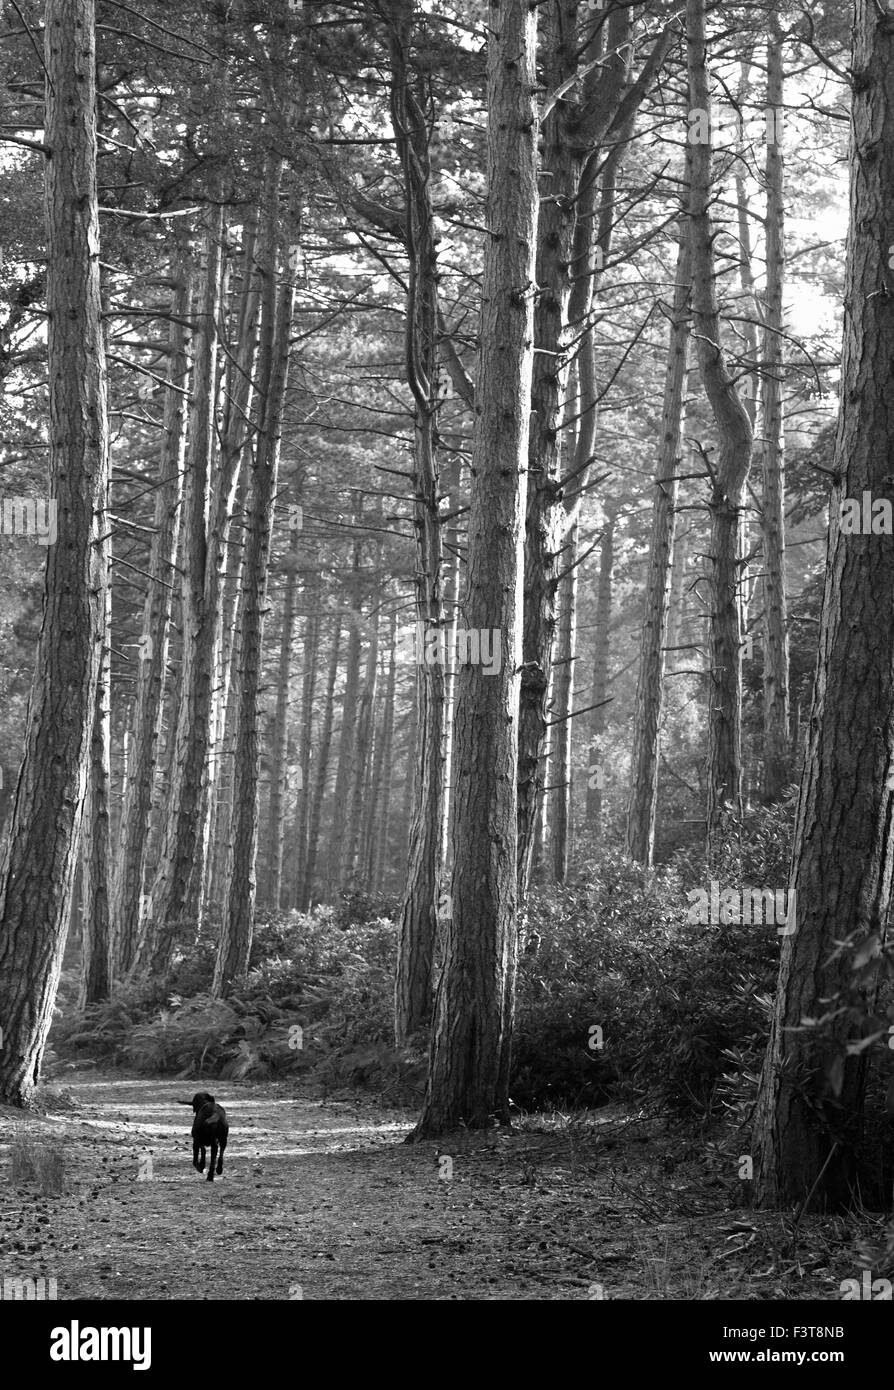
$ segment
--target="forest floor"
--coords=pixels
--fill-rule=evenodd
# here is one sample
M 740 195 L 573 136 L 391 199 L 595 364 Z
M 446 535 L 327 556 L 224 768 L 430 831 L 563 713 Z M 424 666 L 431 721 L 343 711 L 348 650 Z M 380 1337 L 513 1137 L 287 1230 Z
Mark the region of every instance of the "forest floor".
M 42 1114 L 0 1107 L 0 1277 L 55 1277 L 59 1299 L 476 1300 L 840 1298 L 839 1282 L 855 1273 L 854 1235 L 832 1222 L 806 1218 L 793 1237 L 791 1221 L 745 1208 L 734 1160 L 717 1152 L 694 1130 L 612 1108 L 569 1116 L 531 1116 L 511 1132 L 470 1133 L 437 1143 L 404 1144 L 416 1112 L 389 1109 L 363 1096 L 322 1100 L 296 1094 L 294 1084 L 133 1078 L 83 1069 L 41 1089 Z M 176 1101 L 208 1088 L 227 1109 L 231 1132 L 222 1175 L 210 1184 L 191 1167 L 190 1111 Z M 12 1157 L 18 1152 L 61 1155 L 59 1192 L 12 1184 Z

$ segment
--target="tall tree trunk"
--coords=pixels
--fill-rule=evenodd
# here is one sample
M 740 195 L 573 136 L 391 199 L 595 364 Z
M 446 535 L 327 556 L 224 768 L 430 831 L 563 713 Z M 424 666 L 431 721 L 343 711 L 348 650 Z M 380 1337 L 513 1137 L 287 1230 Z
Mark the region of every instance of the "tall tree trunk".
M 340 617 L 337 613 L 332 640 L 323 714 L 316 761 L 316 770 L 310 807 L 307 840 L 307 854 L 298 888 L 296 905 L 299 911 L 307 911 L 310 905 L 314 889 L 322 813 L 328 770 L 334 718 L 334 694 L 337 677 L 340 651 L 341 627 Z
M 667 662 L 666 669 L 668 673 L 674 672 L 680 664 L 680 650 L 684 626 L 684 610 L 685 606 L 687 570 L 689 558 L 690 533 L 687 529 L 680 534 L 678 525 L 675 529 L 675 539 L 670 590 L 667 643 Z M 685 432 L 685 419 L 682 426 Z
M 111 591 L 109 585 L 111 570 L 111 534 L 107 529 L 102 539 L 103 589 L 105 600 L 104 628 L 101 663 L 97 683 L 90 751 L 90 763 L 82 835 L 82 970 L 78 1001 L 80 1009 L 108 998 L 112 981 L 113 946 L 110 913 L 109 875 L 112 858 L 109 804 L 111 743 Z
M 396 613 L 392 612 L 389 636 L 389 669 L 383 704 L 381 731 L 377 742 L 370 813 L 370 822 L 366 876 L 370 891 L 377 893 L 381 891 L 384 861 L 388 840 L 393 769 L 392 762 L 396 680 Z
M 608 684 L 613 596 L 615 512 L 610 508 L 605 514 L 600 550 L 600 563 L 597 588 L 595 636 L 589 723 L 590 737 L 586 807 L 587 821 L 592 833 L 599 839 L 601 831 L 603 788 L 610 771 L 607 767 L 603 740 L 607 721 Z
M 218 679 L 223 687 L 218 696 L 215 767 L 216 778 L 213 790 L 213 818 L 209 842 L 206 877 L 203 889 L 203 912 L 222 916 L 228 874 L 229 834 L 233 811 L 234 789 L 234 754 L 241 674 L 241 653 L 240 620 L 242 608 L 241 577 L 241 547 L 228 547 L 227 573 L 224 585 L 224 602 L 221 650 Z M 233 606 L 228 602 L 230 588 L 236 575 L 239 579 L 240 590 L 232 596 Z
M 377 797 L 379 788 L 382 723 L 380 714 L 382 688 L 378 640 L 378 623 L 380 615 L 376 614 L 377 667 L 375 691 L 370 713 L 369 744 L 362 795 L 358 813 L 357 852 L 354 868 L 354 882 L 362 892 L 370 892 L 370 869 L 371 843 L 375 833 L 376 818 L 378 813 Z
M 171 321 L 169 330 L 168 387 L 165 393 L 163 434 L 159 457 L 159 485 L 156 491 L 153 534 L 149 553 L 149 580 L 143 611 L 128 777 L 124 793 L 112 891 L 112 917 L 115 948 L 114 973 L 124 978 L 132 965 L 139 938 L 146 857 L 164 709 L 163 695 L 169 647 L 169 628 L 183 484 L 189 374 L 185 321 L 189 308 L 188 277 L 184 261 L 179 257 L 172 268 L 175 284 L 171 298 Z
M 345 684 L 342 705 L 342 716 L 334 796 L 334 812 L 327 864 L 326 887 L 326 900 L 332 902 L 341 888 L 346 828 L 344 809 L 348 802 L 356 729 L 356 715 L 360 681 L 360 662 L 362 645 L 359 578 L 360 568 L 360 539 L 354 541 L 352 588 L 353 606 L 350 612 L 350 628 L 346 658 Z M 360 504 L 358 499 L 355 508 L 355 520 L 360 521 Z
M 591 30 L 592 14 L 577 4 L 553 0 L 542 9 L 544 38 L 543 81 L 554 98 L 544 120 L 542 174 L 549 176 L 549 193 L 541 205 L 538 240 L 533 406 L 526 502 L 524 649 L 519 718 L 519 888 L 523 899 L 530 875 L 536 822 L 544 784 L 548 692 L 556 618 L 558 556 L 571 521 L 561 503 L 560 430 L 570 350 L 578 330 L 568 331 L 588 311 L 594 247 L 605 246 L 606 228 L 611 226 L 615 168 L 631 131 L 637 107 L 665 58 L 672 40 L 671 24 L 660 34 L 636 82 L 630 82 L 631 9 L 626 6 L 613 7 L 606 22 Z M 584 225 L 595 207 L 594 190 L 600 172 L 604 176 L 597 237 Z M 595 428 L 595 407 L 582 417 L 581 434 Z M 575 304 L 574 283 L 585 290 L 580 307 Z M 586 269 L 581 266 L 581 240 L 587 242 Z M 582 14 L 586 31 L 577 32 Z M 588 59 L 576 83 L 571 80 Z M 608 35 L 603 55 L 603 34 Z
M 289 785 L 288 726 L 298 577 L 298 531 L 291 531 L 285 586 L 271 758 L 271 783 L 267 837 L 267 855 L 266 904 L 276 912 L 281 908 L 286 807 Z M 313 671 L 314 653 L 308 651 L 305 643 L 305 676 L 309 665 Z
M 447 557 L 445 564 L 445 628 L 447 635 L 447 649 L 444 676 L 444 717 L 443 798 L 440 857 L 442 874 L 449 869 L 449 837 L 452 808 L 453 766 L 453 724 L 457 672 L 456 647 L 459 618 L 461 567 L 460 558 L 461 538 L 458 513 L 460 509 L 460 455 L 453 454 L 444 475 L 444 485 L 449 519 L 444 536 L 444 547 Z
M 418 631 L 443 637 L 442 550 L 437 422 L 438 396 L 438 311 L 436 231 L 431 197 L 428 100 L 423 82 L 411 83 L 406 64 L 413 29 L 413 0 L 395 0 L 389 37 L 391 62 L 390 110 L 402 168 L 406 211 L 405 243 L 409 265 L 405 339 L 406 374 L 414 405 L 414 438 L 415 616 Z M 395 1002 L 395 1035 L 399 1044 L 431 1020 L 432 970 L 440 880 L 444 793 L 444 744 L 445 672 L 443 661 L 422 661 L 416 665 L 418 727 L 413 815 L 410 828 L 406 886 L 401 908 Z
M 814 1209 L 890 1199 L 890 1189 L 873 1193 L 860 1185 L 857 1165 L 867 1067 L 865 1049 L 848 1054 L 848 1043 L 889 1025 L 886 1018 L 873 1019 L 875 997 L 883 978 L 877 956 L 884 942 L 894 864 L 894 757 L 894 554 L 888 537 L 843 532 L 840 511 L 843 500 L 870 495 L 894 503 L 890 461 L 889 403 L 894 392 L 894 326 L 887 297 L 878 291 L 887 279 L 894 232 L 880 230 L 880 211 L 894 206 L 894 31 L 871 0 L 857 0 L 851 70 L 855 75 L 852 109 L 850 223 L 845 277 L 843 361 L 824 594 L 808 753 L 798 810 L 786 929 L 770 1040 L 760 1082 L 755 1119 L 755 1196 L 765 1206 L 805 1201 Z M 822 1026 L 807 1026 L 804 1020 L 820 1018 Z
M 553 736 L 554 750 L 550 780 L 553 785 L 553 813 L 552 836 L 553 872 L 556 883 L 564 883 L 568 874 L 570 851 L 570 821 L 572 782 L 572 712 L 574 693 L 574 664 L 576 657 L 576 633 L 578 524 L 575 519 L 568 537 L 568 555 L 559 586 L 559 628 L 554 679 L 553 718 L 555 722 Z
M 216 996 L 226 995 L 248 966 L 254 923 L 258 821 L 258 704 L 261 675 L 267 576 L 289 358 L 295 285 L 288 270 L 277 293 L 277 254 L 279 239 L 278 200 L 282 169 L 282 158 L 270 155 L 265 183 L 265 242 L 262 267 L 264 286 L 262 300 L 258 378 L 261 384 L 259 424 L 248 492 L 243 565 L 243 608 L 241 626 L 241 678 L 234 759 L 234 801 L 231 831 L 232 857 L 212 989 Z
M 214 667 L 215 611 L 209 611 L 206 599 L 208 556 L 207 515 L 216 400 L 218 323 L 222 284 L 223 218 L 221 209 L 206 214 L 203 279 L 193 343 L 194 361 L 193 386 L 183 510 L 181 598 L 182 639 L 180 692 L 170 769 L 169 814 L 164 833 L 158 867 L 151 894 L 152 930 L 146 934 L 133 963 L 131 974 L 163 977 L 169 966 L 178 932 L 188 925 L 197 930 L 198 893 L 191 893 L 191 880 L 203 849 L 201 826 L 202 788 L 209 745 Z
M 214 678 L 211 697 L 210 738 L 204 767 L 200 815 L 201 852 L 188 891 L 191 897 L 198 895 L 200 920 L 204 920 L 210 907 L 222 908 L 233 791 L 233 756 L 237 696 L 232 687 L 240 659 L 238 615 L 242 601 L 243 533 L 248 466 L 252 444 L 252 408 L 258 340 L 261 277 L 257 263 L 260 210 L 254 208 L 246 220 L 243 236 L 242 272 L 238 289 L 238 309 L 232 314 L 231 343 L 223 392 L 220 458 L 212 477 L 205 608 L 209 618 L 208 640 L 214 640 Z
M 369 779 L 371 747 L 374 727 L 374 715 L 378 670 L 378 614 L 370 618 L 365 675 L 359 696 L 357 711 L 357 729 L 354 743 L 347 814 L 348 823 L 342 878 L 346 884 L 356 886 L 356 874 L 358 862 L 362 810 Z
M 452 912 L 445 934 L 443 967 L 438 988 L 428 1081 L 417 1136 L 433 1135 L 460 1125 L 485 1127 L 493 1115 L 508 1123 L 510 1051 L 513 1025 L 516 956 L 518 703 L 523 589 L 523 477 L 527 459 L 533 346 L 533 298 L 537 209 L 537 119 L 534 103 L 537 12 L 526 5 L 491 2 L 488 17 L 488 167 L 487 224 L 469 527 L 468 582 L 464 614 L 466 628 L 500 634 L 501 669 L 489 672 L 480 664 L 464 664 L 459 671 L 455 731 L 455 808 L 453 826 Z
M 520 898 L 524 897 L 532 869 L 536 823 L 545 784 L 547 709 L 556 614 L 557 559 L 561 544 L 562 515 L 557 505 L 561 426 L 569 358 L 568 312 L 575 245 L 576 204 L 586 148 L 568 126 L 579 110 L 564 99 L 557 99 L 543 122 L 541 137 L 543 142 L 542 171 L 549 176 L 549 195 L 540 205 L 537 243 L 535 341 L 538 351 L 534 359 L 526 511 L 523 658 L 519 712 L 518 865 Z M 543 80 L 548 92 L 561 90 L 577 70 L 579 59 L 578 2 L 562 5 L 552 0 L 542 9 Z
M 634 722 L 634 736 L 631 766 L 631 794 L 627 822 L 627 842 L 630 855 L 641 864 L 652 866 L 658 789 L 659 747 L 664 681 L 665 654 L 671 594 L 678 485 L 677 470 L 686 382 L 689 333 L 689 302 L 691 291 L 691 253 L 688 221 L 684 218 L 681 225 L 665 377 L 661 443 L 655 481 L 651 540 L 643 612 L 643 626 Z
M 300 744 L 298 752 L 300 783 L 298 790 L 298 811 L 296 819 L 296 874 L 295 881 L 296 901 L 306 877 L 309 848 L 309 834 L 311 807 L 311 780 L 313 768 L 312 745 L 316 668 L 320 652 L 321 621 L 320 616 L 321 592 L 321 576 L 318 568 L 314 567 L 306 578 L 304 591 L 307 610 L 305 633 L 300 733 Z
M 105 605 L 100 537 L 109 527 L 104 513 L 109 469 L 105 360 L 102 332 L 96 183 L 95 70 L 95 16 L 93 0 L 47 0 L 45 11 L 45 94 L 47 289 L 50 492 L 62 534 L 48 549 L 43 613 L 27 720 L 24 758 L 14 794 L 9 836 L 0 873 L 0 1013 L 4 1043 L 0 1056 L 0 1100 L 23 1106 L 31 1102 L 49 1029 L 69 920 L 90 750 L 90 740 L 101 653 Z
M 718 459 L 712 469 L 710 563 L 711 628 L 710 633 L 711 660 L 709 681 L 707 843 L 710 855 L 730 814 L 741 815 L 741 625 L 739 603 L 738 540 L 740 511 L 751 457 L 752 427 L 722 350 L 720 319 L 717 303 L 714 235 L 709 212 L 711 197 L 711 139 L 691 145 L 690 215 L 691 219 L 693 280 L 693 323 L 703 384 L 713 413 L 719 441 Z M 687 0 L 687 55 L 690 109 L 711 113 L 705 28 L 705 0 Z
M 783 299 L 785 259 L 784 226 L 784 157 L 779 137 L 779 120 L 772 125 L 777 138 L 767 142 L 765 171 L 767 192 L 766 223 L 767 253 L 767 285 L 764 312 L 763 360 L 761 385 L 763 436 L 761 444 L 762 486 L 761 519 L 764 563 L 763 682 L 764 734 L 764 766 L 763 797 L 767 804 L 779 800 L 792 773 L 788 727 L 788 630 L 785 567 L 785 475 L 783 393 L 784 376 Z M 777 13 L 771 10 L 768 20 L 770 28 L 767 46 L 767 108 L 781 113 L 784 99 L 782 38 Z

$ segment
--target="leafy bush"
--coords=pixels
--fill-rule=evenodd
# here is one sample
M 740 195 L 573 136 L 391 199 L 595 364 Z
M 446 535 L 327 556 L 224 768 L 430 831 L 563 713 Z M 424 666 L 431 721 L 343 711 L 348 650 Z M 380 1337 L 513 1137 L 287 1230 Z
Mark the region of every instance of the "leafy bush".
M 775 987 L 779 939 L 772 927 L 690 923 L 687 884 L 707 888 L 707 872 L 690 852 L 667 866 L 646 872 L 617 847 L 603 848 L 575 885 L 531 894 L 519 963 L 512 1099 L 526 1110 L 558 1104 L 597 1105 L 614 1095 L 661 1098 L 683 1111 L 706 1112 L 719 1102 L 741 1108 L 751 1092 L 767 1030 L 767 998 Z M 424 1051 L 392 1048 L 393 985 L 397 950 L 396 921 L 378 916 L 348 923 L 339 909 L 319 908 L 308 914 L 282 913 L 257 927 L 248 977 L 227 1001 L 214 1000 L 209 991 L 213 951 L 207 941 L 179 951 L 169 979 L 137 991 L 120 989 L 110 1001 L 54 1025 L 53 1042 L 58 1053 L 102 1055 L 141 1071 L 232 1077 L 308 1074 L 325 1086 L 360 1085 L 416 1098 L 424 1071 Z M 725 886 L 786 884 L 791 805 L 753 816 L 712 874 Z M 200 986 L 188 994 L 181 986 L 193 982 Z
M 88 1056 L 116 1063 L 125 1061 L 127 1044 L 135 1026 L 148 1017 L 158 1008 L 158 991 L 156 986 L 140 989 L 120 985 L 107 1000 L 78 1012 L 71 1003 L 70 1008 L 57 1008 L 50 1034 L 50 1041 L 57 1057 Z
M 658 1096 L 682 1110 L 708 1110 L 735 1048 L 755 1058 L 766 1039 L 766 1012 L 759 999 L 775 986 L 778 940 L 771 927 L 701 925 L 687 921 L 689 904 L 679 873 L 673 868 L 645 871 L 618 852 L 589 867 L 584 884 L 543 894 L 529 909 L 527 944 L 520 957 L 513 1099 L 525 1109 L 551 1103 L 598 1104 L 614 1093 Z
M 384 1049 L 379 1060 L 382 1076 L 393 1080 L 394 1059 L 386 1055 L 391 1042 L 393 983 L 396 960 L 396 929 L 393 923 L 378 919 L 361 926 L 338 927 L 331 909 L 321 909 L 309 915 L 288 914 L 260 927 L 254 942 L 249 973 L 239 992 L 223 1000 L 212 998 L 208 988 L 213 970 L 213 950 L 206 941 L 178 952 L 168 980 L 140 988 L 120 987 L 109 1000 L 55 1022 L 52 1037 L 57 1056 L 91 1055 L 150 1074 L 195 1074 L 235 1078 L 307 1071 L 320 1066 L 322 1080 L 341 1084 L 343 1075 L 333 1058 L 372 1044 Z M 203 986 L 189 997 L 180 992 L 183 984 L 201 980 Z M 358 1082 L 363 1065 L 354 1060 L 344 1073 Z
M 400 910 L 400 900 L 396 895 L 374 894 L 354 890 L 341 895 L 340 902 L 334 913 L 335 924 L 343 929 L 371 925 L 383 919 L 396 919 Z

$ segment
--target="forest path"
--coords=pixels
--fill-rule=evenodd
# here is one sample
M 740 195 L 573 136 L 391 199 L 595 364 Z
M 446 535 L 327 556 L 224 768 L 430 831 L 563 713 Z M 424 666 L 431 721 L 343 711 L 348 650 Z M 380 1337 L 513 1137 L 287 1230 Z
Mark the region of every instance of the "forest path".
M 660 1138 L 606 1110 L 565 1133 L 529 1129 L 507 1135 L 474 1133 L 455 1143 L 405 1145 L 416 1112 L 389 1109 L 364 1098 L 321 1101 L 298 1096 L 290 1083 L 149 1080 L 84 1071 L 44 1088 L 42 1116 L 0 1107 L 0 1276 L 56 1277 L 59 1299 L 400 1299 L 586 1299 L 599 1296 L 644 1298 L 705 1296 L 698 1288 L 669 1295 L 665 1282 L 669 1246 L 674 1247 L 684 1284 L 692 1280 L 691 1254 L 678 1247 L 682 1224 L 671 1182 L 661 1174 Z M 190 1110 L 176 1101 L 208 1088 L 227 1109 L 230 1131 L 223 1175 L 210 1184 L 191 1167 Z M 65 1179 L 61 1195 L 17 1191 L 10 1182 L 11 1143 L 22 1140 L 43 1150 L 64 1149 Z M 686 1201 L 689 1242 L 703 1249 L 707 1229 L 716 1227 L 716 1201 Z

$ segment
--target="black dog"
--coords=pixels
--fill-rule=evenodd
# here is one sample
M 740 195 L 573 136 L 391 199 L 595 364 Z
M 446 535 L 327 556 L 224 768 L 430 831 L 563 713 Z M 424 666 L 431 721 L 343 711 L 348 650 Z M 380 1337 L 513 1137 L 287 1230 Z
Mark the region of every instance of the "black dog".
M 225 1109 L 215 1102 L 214 1096 L 206 1092 L 195 1093 L 191 1101 L 182 1101 L 178 1103 L 191 1105 L 195 1113 L 192 1129 L 193 1149 L 193 1165 L 201 1174 L 205 1167 L 206 1147 L 210 1146 L 210 1162 L 206 1181 L 213 1182 L 215 1171 L 220 1175 L 223 1167 L 223 1157 L 228 1137 L 228 1124 Z

